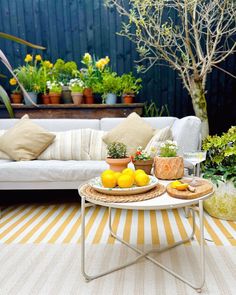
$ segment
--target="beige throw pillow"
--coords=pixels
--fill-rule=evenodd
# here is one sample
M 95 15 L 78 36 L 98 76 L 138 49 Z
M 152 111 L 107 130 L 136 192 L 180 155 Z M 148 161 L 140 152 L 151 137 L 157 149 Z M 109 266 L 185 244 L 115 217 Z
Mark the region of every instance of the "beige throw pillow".
M 107 144 L 111 143 L 112 142 L 121 142 L 127 145 L 127 151 L 128 155 L 131 155 L 135 153 L 136 149 L 140 146 L 144 147 L 146 146 L 153 135 L 153 131 L 152 127 L 143 120 L 139 115 L 134 112 L 133 112 L 117 126 L 109 132 L 103 137 L 103 141 Z
M 172 132 L 170 127 L 166 127 L 161 129 L 156 129 L 154 135 L 148 143 L 146 147 L 145 148 L 145 152 L 146 152 L 153 155 L 151 156 L 155 156 L 159 149 L 161 143 L 167 140 L 171 140 L 173 139 Z
M 27 115 L 20 120 L 11 128 L 6 131 L 0 138 L 0 150 L 8 155 L 12 159 L 18 161 L 27 160 L 31 160 L 36 159 L 53 141 L 56 136 L 47 131 L 30 120 Z

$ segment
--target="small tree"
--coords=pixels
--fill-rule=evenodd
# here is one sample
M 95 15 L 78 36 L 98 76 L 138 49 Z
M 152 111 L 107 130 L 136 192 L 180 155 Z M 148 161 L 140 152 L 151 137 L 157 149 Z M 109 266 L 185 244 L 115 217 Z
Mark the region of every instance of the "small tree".
M 207 74 L 211 72 L 213 67 L 219 68 L 218 64 L 225 60 L 229 55 L 235 52 L 236 48 L 235 36 L 236 30 L 236 0 L 129 0 L 125 1 L 119 0 L 105 0 L 108 7 L 115 6 L 120 15 L 127 17 L 127 23 L 124 23 L 120 34 L 127 37 L 136 44 L 140 58 L 139 62 L 148 62 L 148 66 L 137 66 L 140 71 L 145 72 L 155 64 L 161 65 L 163 61 L 168 63 L 169 66 L 178 72 L 186 89 L 191 97 L 193 106 L 195 113 L 202 121 L 202 134 L 204 138 L 209 132 L 206 97 L 205 98 Z

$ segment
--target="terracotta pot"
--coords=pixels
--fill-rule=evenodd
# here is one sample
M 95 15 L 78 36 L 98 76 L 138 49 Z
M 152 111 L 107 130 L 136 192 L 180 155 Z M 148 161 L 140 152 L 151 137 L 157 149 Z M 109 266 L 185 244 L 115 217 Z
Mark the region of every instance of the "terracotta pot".
M 16 103 L 17 104 L 22 103 L 23 97 L 21 93 L 12 93 L 11 95 L 11 99 L 12 103 Z
M 50 98 L 51 104 L 60 104 L 61 94 L 59 93 L 50 93 Z
M 85 88 L 83 92 L 83 95 L 85 99 L 85 103 L 88 104 L 94 104 L 94 99 L 93 92 L 91 88 Z
M 72 95 L 72 99 L 74 104 L 77 105 L 81 104 L 83 99 L 83 94 L 78 92 L 72 92 L 71 95 Z
M 127 168 L 128 165 L 131 160 L 128 156 L 127 158 L 116 159 L 110 158 L 106 158 L 106 161 L 109 165 L 111 170 L 115 171 L 120 172 L 124 169 Z
M 42 103 L 45 104 L 50 104 L 51 103 L 50 96 L 49 94 L 42 94 L 41 99 L 42 97 Z
M 124 94 L 123 97 L 123 103 L 128 104 L 130 104 L 134 102 L 134 99 L 135 95 L 133 94 Z
M 153 159 L 150 160 L 133 160 L 133 163 L 135 167 L 135 170 L 140 169 L 144 170 L 149 176 L 151 173 L 152 168 L 153 164 Z
M 157 178 L 162 179 L 169 180 L 182 178 L 184 174 L 184 162 L 182 157 L 155 157 L 154 160 L 154 173 Z

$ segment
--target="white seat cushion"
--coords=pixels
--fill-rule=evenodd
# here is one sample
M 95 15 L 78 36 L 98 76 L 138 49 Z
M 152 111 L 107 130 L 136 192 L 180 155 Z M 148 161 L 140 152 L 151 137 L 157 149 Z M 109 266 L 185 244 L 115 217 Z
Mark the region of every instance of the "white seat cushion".
M 65 161 L 55 160 L 45 161 L 41 160 L 29 161 L 17 162 L 5 160 L 0 160 L 1 169 L 0 170 L 0 189 L 1 187 L 1 182 L 62 182 L 85 181 L 100 175 L 102 171 L 109 168 L 105 161 Z

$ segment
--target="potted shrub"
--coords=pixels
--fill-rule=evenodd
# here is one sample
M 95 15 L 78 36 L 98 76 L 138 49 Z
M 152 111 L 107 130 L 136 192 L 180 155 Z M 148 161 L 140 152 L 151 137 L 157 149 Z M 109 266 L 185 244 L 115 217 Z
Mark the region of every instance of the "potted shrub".
M 127 156 L 127 148 L 125 144 L 118 142 L 113 142 L 107 145 L 107 156 L 106 161 L 109 165 L 111 170 L 115 171 L 120 172 L 124 169 L 127 168 L 128 163 L 131 161 L 130 157 Z
M 54 82 L 48 81 L 47 82 L 47 86 L 49 90 L 49 92 L 51 104 L 60 104 L 61 95 L 62 87 L 57 81 L 52 81 Z
M 140 169 L 144 170 L 147 174 L 151 174 L 151 172 L 153 164 L 153 159 L 150 154 L 149 154 L 141 148 L 143 147 L 138 147 L 134 155 L 132 156 L 131 157 L 133 163 L 136 170 L 139 169 Z
M 159 156 L 155 157 L 154 160 L 154 173 L 157 178 L 162 179 L 169 180 L 182 178 L 184 174 L 184 163 L 183 158 L 177 155 L 177 149 L 178 151 L 177 143 L 173 141 L 168 140 L 162 143 L 161 143 L 160 147 Z
M 131 72 L 128 74 L 123 74 L 121 77 L 121 85 L 123 102 L 126 103 L 132 103 L 134 100 L 135 95 L 138 94 L 143 85 L 141 85 L 142 79 L 140 78 L 136 79 Z
M 22 93 L 18 85 L 12 92 L 11 95 L 11 99 L 12 103 L 18 104 L 22 102 L 23 98 Z M 11 78 L 9 82 L 11 86 L 12 85 L 13 86 L 17 85 L 17 82 L 15 78 Z
M 38 66 L 38 62 L 42 59 L 40 55 L 36 55 L 35 59 L 32 55 L 28 54 L 27 54 L 25 58 L 25 63 L 27 63 L 23 66 L 20 66 L 14 70 L 15 73 L 19 81 L 23 86 L 27 92 L 31 100 L 36 104 L 37 102 L 37 96 L 40 91 L 40 74 Z M 24 100 L 26 105 L 32 105 L 32 102 L 25 96 L 24 95 Z
M 82 103 L 83 97 L 84 84 L 82 80 L 77 78 L 73 79 L 71 79 L 69 83 L 69 88 L 71 91 L 72 99 L 75 105 L 76 103 L 77 105 Z
M 108 104 L 115 104 L 117 101 L 117 93 L 118 95 L 121 89 L 121 78 L 117 76 L 118 75 L 114 72 L 104 72 L 102 76 L 101 90 L 102 96 L 102 102 Z
M 203 177 L 211 180 L 213 183 L 215 191 L 212 197 L 205 201 L 204 202 L 204 207 L 207 212 L 214 217 L 229 220 L 236 220 L 236 126 L 232 126 L 228 131 L 220 136 L 208 136 L 203 142 L 203 149 L 207 152 L 207 156 L 206 160 L 202 165 Z

